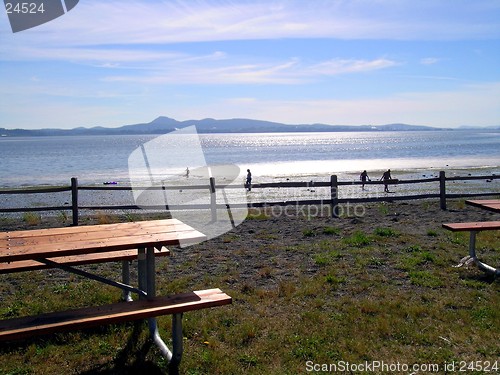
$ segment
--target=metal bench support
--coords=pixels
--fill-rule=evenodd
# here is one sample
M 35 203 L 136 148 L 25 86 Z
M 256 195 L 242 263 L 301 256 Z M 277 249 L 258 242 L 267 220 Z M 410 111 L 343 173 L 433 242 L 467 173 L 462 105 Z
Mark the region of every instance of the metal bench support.
M 48 259 L 37 259 L 38 262 L 48 265 L 54 268 L 58 268 L 70 273 L 76 274 L 108 285 L 122 289 L 127 294 L 131 292 L 138 293 L 141 297 L 141 295 L 145 296 L 146 294 L 143 290 L 135 288 L 129 285 L 108 279 L 101 276 L 90 273 L 73 267 L 58 263 Z
M 500 269 L 497 269 L 482 262 L 478 260 L 476 254 L 475 250 L 476 246 L 476 236 L 478 232 L 479 231 L 471 230 L 470 232 L 469 249 L 469 253 L 470 257 L 478 267 L 479 268 L 485 272 L 494 274 L 496 276 L 500 276 Z

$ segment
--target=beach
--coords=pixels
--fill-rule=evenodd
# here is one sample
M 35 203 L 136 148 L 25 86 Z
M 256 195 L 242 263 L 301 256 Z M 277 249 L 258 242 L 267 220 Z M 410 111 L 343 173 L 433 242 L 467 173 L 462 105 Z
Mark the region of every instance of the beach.
M 254 203 L 293 201 L 322 200 L 326 205 L 331 197 L 330 186 L 323 187 L 317 186 L 317 183 L 330 183 L 331 174 L 292 175 L 287 177 L 273 176 L 261 176 L 255 172 L 253 182 L 254 187 L 251 192 L 246 192 L 241 180 L 229 181 L 223 178 L 215 179 L 217 185 L 230 184 L 231 189 L 226 189 L 222 194 L 220 188 L 216 194 L 217 204 L 226 204 L 228 198 L 230 204 Z M 439 194 L 439 181 L 420 183 L 404 183 L 404 181 L 435 179 L 439 177 L 439 169 L 416 169 L 410 170 L 394 169 L 391 175 L 401 183 L 389 185 L 390 193 L 385 195 L 383 185 L 379 182 L 382 171 L 369 171 L 369 179 L 377 184 L 368 184 L 362 190 L 358 173 L 342 173 L 338 175 L 338 182 L 347 184 L 339 187 L 338 194 L 339 199 L 360 198 L 386 198 L 425 194 Z M 53 211 L 40 211 L 35 214 L 43 217 L 72 215 L 70 210 L 72 199 L 70 190 L 65 192 L 33 194 L 0 194 L 0 208 L 14 208 L 27 207 L 31 208 L 56 207 L 65 207 L 65 209 Z M 446 177 L 461 177 L 484 176 L 484 179 L 455 181 L 448 181 L 446 185 L 446 194 L 495 193 L 500 192 L 500 178 L 490 178 L 500 175 L 500 168 L 481 168 L 445 169 Z M 80 190 L 78 196 L 79 206 L 131 206 L 136 205 L 133 191 L 119 189 L 128 187 L 132 188 L 129 181 L 123 181 L 112 185 L 94 184 L 84 186 L 99 189 L 104 187 L 110 190 Z M 180 198 L 186 201 L 195 200 L 202 204 L 210 204 L 209 184 L 208 180 L 194 177 L 187 179 L 183 177 L 174 181 L 176 185 L 197 185 L 206 186 L 206 189 L 196 190 L 196 195 L 190 196 L 190 191 L 181 189 L 175 192 L 174 200 Z M 93 210 L 80 210 L 80 216 L 91 216 L 99 213 L 115 215 L 143 214 L 145 210 L 129 210 L 115 209 L 103 210 L 95 209 Z M 302 182 L 308 185 L 298 188 L 281 188 L 277 187 L 259 188 L 257 184 Z M 0 218 L 22 219 L 22 213 L 0 213 Z M 49 188 L 53 186 L 35 186 L 31 188 Z M 164 206 L 165 200 L 156 202 Z M 164 209 L 154 211 L 161 214 Z

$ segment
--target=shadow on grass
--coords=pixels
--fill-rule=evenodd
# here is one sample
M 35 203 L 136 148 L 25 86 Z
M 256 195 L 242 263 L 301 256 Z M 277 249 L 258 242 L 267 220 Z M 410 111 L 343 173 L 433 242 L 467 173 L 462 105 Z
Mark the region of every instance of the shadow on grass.
M 117 353 L 114 359 L 105 364 L 97 364 L 92 368 L 88 367 L 83 371 L 77 373 L 81 375 L 89 375 L 93 374 L 108 375 L 121 374 L 125 375 L 130 374 L 139 374 L 158 375 L 163 374 L 174 375 L 178 374 L 178 368 L 172 368 L 168 366 L 167 361 L 158 350 L 151 339 L 144 339 L 145 328 L 143 320 L 127 323 L 129 330 L 129 337 L 124 348 Z M 50 335 L 44 335 L 19 342 L 2 343 L 0 347 L 0 353 L 6 353 L 10 351 L 26 350 L 33 345 L 42 348 L 50 344 L 55 346 L 68 344 L 68 337 L 63 334 L 54 334 Z M 101 326 L 85 330 L 87 335 L 97 334 L 110 331 L 110 326 Z
M 151 340 L 147 340 L 143 343 L 141 339 L 141 334 L 144 330 L 143 321 L 138 321 L 133 323 L 133 329 L 131 332 L 130 337 L 125 347 L 118 353 L 113 361 L 107 364 L 100 365 L 87 371 L 80 373 L 82 375 L 100 374 L 103 375 L 122 374 L 126 375 L 139 374 L 157 375 L 164 374 L 176 374 L 175 370 L 170 372 L 150 360 L 147 359 L 148 353 L 152 350 L 154 345 Z
M 500 278 L 493 274 L 484 272 L 479 273 L 470 275 L 462 276 L 459 278 L 463 281 L 468 282 L 474 282 L 484 284 L 492 284 L 496 282 L 500 282 Z

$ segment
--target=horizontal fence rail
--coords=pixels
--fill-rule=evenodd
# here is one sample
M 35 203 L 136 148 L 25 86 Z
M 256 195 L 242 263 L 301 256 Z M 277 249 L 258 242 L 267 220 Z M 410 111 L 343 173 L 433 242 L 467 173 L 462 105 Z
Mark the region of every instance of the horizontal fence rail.
M 336 175 L 330 176 L 330 181 L 308 182 L 295 182 L 291 181 L 267 183 L 252 184 L 252 190 L 271 188 L 308 188 L 325 187 L 330 188 L 330 196 L 325 199 L 310 199 L 288 200 L 269 202 L 231 203 L 231 208 L 259 208 L 275 206 L 282 206 L 329 205 L 332 217 L 339 217 L 339 204 L 356 203 L 384 202 L 439 198 L 441 209 L 445 210 L 447 206 L 446 199 L 486 196 L 498 196 L 500 192 L 476 193 L 446 193 L 446 181 L 455 181 L 484 180 L 490 181 L 500 178 L 500 175 L 451 177 L 446 177 L 445 172 L 441 171 L 437 177 L 423 179 L 401 180 L 396 180 L 390 185 L 416 184 L 435 182 L 439 182 L 439 190 L 435 193 L 418 194 L 399 196 L 365 197 L 339 198 L 339 190 L 342 186 L 365 185 L 383 185 L 385 181 L 338 181 Z M 37 212 L 46 211 L 59 211 L 72 210 L 72 224 L 78 226 L 79 210 L 121 210 L 160 209 L 171 210 L 208 209 L 212 210 L 212 217 L 216 217 L 217 210 L 229 208 L 227 204 L 216 203 L 216 194 L 223 189 L 244 189 L 243 184 L 233 185 L 217 184 L 215 178 L 211 177 L 208 184 L 204 185 L 168 186 L 160 186 L 148 187 L 147 190 L 206 190 L 210 197 L 210 204 L 158 205 L 145 207 L 136 205 L 99 205 L 87 206 L 79 204 L 79 191 L 133 191 L 132 186 L 79 186 L 77 178 L 71 178 L 70 186 L 48 188 L 0 190 L 0 195 L 33 194 L 41 194 L 65 192 L 71 192 L 71 205 L 59 206 L 0 208 L 0 213 Z

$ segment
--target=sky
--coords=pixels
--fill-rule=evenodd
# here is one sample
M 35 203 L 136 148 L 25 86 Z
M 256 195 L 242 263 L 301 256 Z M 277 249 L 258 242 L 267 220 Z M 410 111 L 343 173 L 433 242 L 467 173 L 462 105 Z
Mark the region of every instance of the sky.
M 11 129 L 66 128 L 102 126 L 110 127 L 149 122 L 162 115 L 181 121 L 208 118 L 247 118 L 292 124 L 373 125 L 399 123 L 445 127 L 500 125 L 500 0 L 271 0 L 237 1 L 225 0 L 143 1 L 121 0 L 80 0 L 76 7 L 57 19 L 24 31 L 13 33 L 6 13 L 0 13 L 0 127 Z

